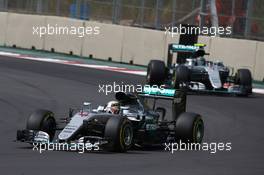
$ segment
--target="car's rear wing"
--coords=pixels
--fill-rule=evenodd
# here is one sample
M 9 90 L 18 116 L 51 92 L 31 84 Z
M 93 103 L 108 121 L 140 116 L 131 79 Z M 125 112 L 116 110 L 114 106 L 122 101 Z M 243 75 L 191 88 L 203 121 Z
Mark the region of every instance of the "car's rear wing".
M 178 90 L 174 89 L 157 88 L 155 87 L 145 86 L 142 93 L 139 93 L 140 96 L 152 98 L 163 99 L 173 100 L 173 96 L 174 97 L 176 93 L 181 93 L 176 91 Z
M 177 117 L 182 113 L 186 111 L 186 91 L 184 90 L 173 89 L 159 88 L 155 87 L 145 86 L 143 90 L 143 92 L 137 94 L 141 97 L 146 99 L 151 98 L 149 99 L 154 99 L 154 103 L 153 108 L 155 108 L 156 101 L 157 99 L 170 100 L 172 101 L 172 110 L 173 118 L 175 121 Z
M 204 48 L 206 45 L 207 44 L 198 43 L 197 44 L 191 45 L 172 44 L 169 44 L 168 51 L 167 65 L 168 67 L 172 66 L 173 54 L 176 53 L 180 53 L 182 54 L 180 58 L 178 56 L 177 60 L 177 63 L 180 64 L 185 63 L 186 59 L 186 58 L 191 57 L 196 57 L 206 55 L 210 55 L 207 53 L 205 53 Z
M 198 51 L 201 46 L 193 45 L 184 45 L 176 44 L 172 44 L 170 50 L 170 51 L 174 53 L 177 52 L 194 52 Z

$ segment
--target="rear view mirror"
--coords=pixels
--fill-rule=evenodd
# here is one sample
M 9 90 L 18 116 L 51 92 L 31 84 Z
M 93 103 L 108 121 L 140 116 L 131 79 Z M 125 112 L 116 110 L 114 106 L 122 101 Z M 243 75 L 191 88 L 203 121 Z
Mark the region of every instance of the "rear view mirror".
M 68 117 L 71 119 L 72 118 L 74 113 L 74 109 L 70 108 L 69 109 L 69 113 Z

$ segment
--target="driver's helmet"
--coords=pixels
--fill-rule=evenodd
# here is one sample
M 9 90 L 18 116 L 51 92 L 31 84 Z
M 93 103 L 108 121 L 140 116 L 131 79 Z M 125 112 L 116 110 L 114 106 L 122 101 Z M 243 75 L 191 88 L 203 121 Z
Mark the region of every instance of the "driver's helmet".
M 197 65 L 200 66 L 205 66 L 206 65 L 206 61 L 204 57 L 198 57 L 197 60 Z
M 106 106 L 105 109 L 106 112 L 109 113 L 114 114 L 118 114 L 120 111 L 120 105 L 118 101 L 109 101 Z

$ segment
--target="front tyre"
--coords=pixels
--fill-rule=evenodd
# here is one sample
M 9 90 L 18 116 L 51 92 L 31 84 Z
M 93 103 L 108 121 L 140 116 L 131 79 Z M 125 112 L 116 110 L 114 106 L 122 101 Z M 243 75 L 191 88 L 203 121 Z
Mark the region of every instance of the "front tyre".
M 38 110 L 37 110 L 33 113 L 30 116 L 27 120 L 27 122 L 26 129 L 30 130 L 41 131 L 48 133 L 50 138 L 50 142 L 53 139 L 56 131 L 56 121 L 54 117 L 54 113 L 53 112 L 41 109 L 40 109 Z
M 201 143 L 203 139 L 204 133 L 204 124 L 202 119 L 200 115 L 198 114 L 193 113 L 189 113 L 185 112 L 187 113 L 183 113 L 177 118 L 176 123 L 176 125 L 175 132 L 177 140 L 181 140 L 182 142 L 197 143 Z
M 252 76 L 250 70 L 246 69 L 238 69 L 238 70 L 235 77 L 235 84 L 240 85 L 240 86 L 242 89 L 242 95 L 248 95 L 252 93 Z
M 118 152 L 125 152 L 131 148 L 133 144 L 133 136 L 134 136 L 132 124 L 127 118 L 119 116 L 112 116 L 107 122 L 105 128 L 105 136 L 104 136 L 109 142 L 107 146 L 107 148 L 109 151 Z

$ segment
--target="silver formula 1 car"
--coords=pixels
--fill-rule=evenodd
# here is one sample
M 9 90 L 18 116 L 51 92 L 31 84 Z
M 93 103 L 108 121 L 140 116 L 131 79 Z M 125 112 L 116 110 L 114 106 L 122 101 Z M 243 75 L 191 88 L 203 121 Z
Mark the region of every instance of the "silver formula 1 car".
M 189 91 L 195 92 L 214 93 L 226 93 L 247 96 L 252 93 L 252 78 L 250 70 L 246 69 L 239 69 L 235 74 L 232 68 L 226 66 L 221 62 L 216 62 L 208 61 L 203 57 L 208 54 L 204 50 L 205 45 L 199 44 L 192 46 L 188 46 L 175 44 L 171 44 L 169 47 L 167 63 L 166 67 L 164 62 L 159 60 L 151 60 L 148 65 L 147 76 L 146 80 L 148 84 L 154 85 L 155 84 L 159 85 L 164 84 L 170 87 L 174 88 L 187 87 Z M 177 52 L 183 53 L 191 53 L 191 56 L 185 59 L 180 63 L 172 63 L 173 57 L 173 53 Z
M 96 144 L 101 149 L 111 151 L 124 152 L 130 149 L 135 145 L 141 147 L 155 145 L 160 145 L 170 141 L 178 141 L 195 143 L 199 143 L 203 140 L 204 127 L 202 117 L 198 114 L 185 112 L 186 104 L 186 92 L 172 89 L 159 89 L 145 88 L 144 92 L 136 95 L 120 92 L 116 94 L 116 102 L 111 101 L 110 105 L 100 106 L 96 109 L 92 109 L 90 103 L 85 103 L 81 110 L 74 110 L 70 109 L 69 116 L 62 118 L 66 126 L 60 129 L 56 120 L 53 112 L 45 110 L 38 110 L 31 115 L 27 120 L 27 124 L 26 129 L 17 131 L 17 141 L 29 143 L 46 143 L 51 142 L 72 144 L 73 143 L 89 143 Z M 156 107 L 156 101 L 161 99 L 168 100 L 172 106 L 172 120 L 166 120 L 166 109 L 161 107 Z M 150 107 L 145 103 L 152 99 L 154 104 Z M 58 130 L 58 136 L 56 133 Z

